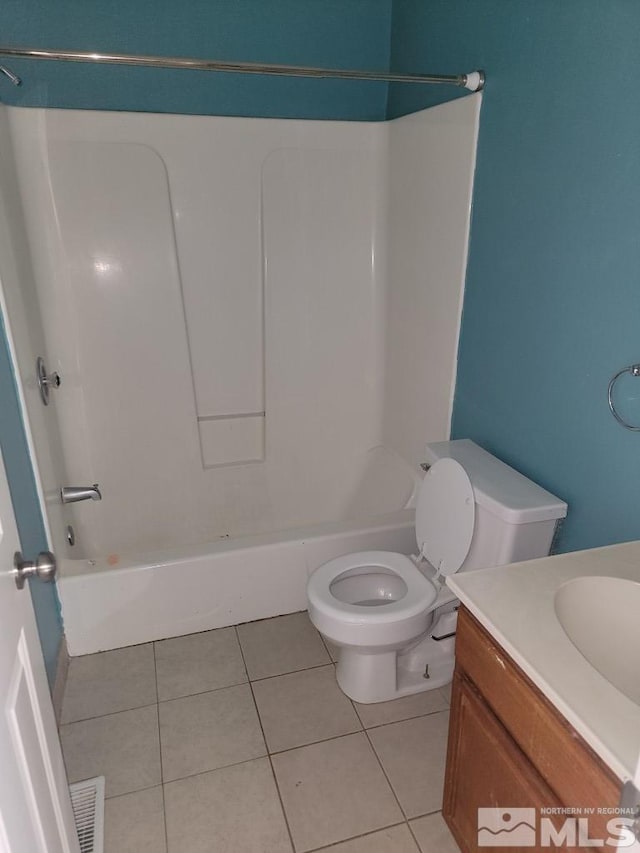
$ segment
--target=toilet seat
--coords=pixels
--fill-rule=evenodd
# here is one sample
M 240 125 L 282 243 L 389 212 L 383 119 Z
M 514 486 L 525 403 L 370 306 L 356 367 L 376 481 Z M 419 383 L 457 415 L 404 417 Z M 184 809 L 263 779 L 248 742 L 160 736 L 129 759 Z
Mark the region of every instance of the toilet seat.
M 446 576 L 457 572 L 466 559 L 472 540 L 475 524 L 475 501 L 473 489 L 469 476 L 460 463 L 451 458 L 444 458 L 437 461 L 427 472 L 420 488 L 416 511 L 416 537 L 420 556 L 425 558 L 436 571 L 437 575 Z
M 398 553 L 379 551 L 351 553 L 334 559 L 315 570 L 308 582 L 308 608 L 311 621 L 323 636 L 342 647 L 368 648 L 380 650 L 401 647 L 414 638 L 423 634 L 431 623 L 439 589 L 420 572 L 410 558 Z M 370 606 L 346 603 L 333 595 L 331 585 L 341 577 L 362 575 L 366 585 L 372 580 L 371 575 L 380 572 L 391 574 L 404 583 L 406 591 L 402 597 L 383 606 Z
M 435 602 L 439 589 L 418 570 L 410 558 L 399 553 L 383 551 L 365 551 L 343 555 L 327 562 L 314 571 L 308 582 L 308 597 L 315 607 L 352 624 L 362 622 L 363 618 L 370 624 L 380 625 L 411 617 L 416 614 L 424 612 Z M 398 576 L 406 586 L 406 592 L 401 598 L 379 607 L 372 607 L 346 603 L 333 595 L 331 587 L 341 575 L 374 574 L 376 569 Z
M 436 462 L 427 473 L 421 486 L 416 511 L 416 535 L 420 557 L 430 562 L 433 579 L 421 571 L 414 560 L 400 553 L 384 551 L 362 551 L 334 558 L 315 570 L 308 581 L 307 589 L 309 614 L 312 622 L 322 635 L 343 648 L 369 649 L 371 654 L 400 648 L 426 632 L 432 623 L 435 610 L 442 602 L 442 583 L 437 576 L 456 572 L 466 560 L 473 534 L 475 518 L 475 503 L 473 489 L 464 468 L 450 457 Z M 393 576 L 388 581 L 382 575 Z

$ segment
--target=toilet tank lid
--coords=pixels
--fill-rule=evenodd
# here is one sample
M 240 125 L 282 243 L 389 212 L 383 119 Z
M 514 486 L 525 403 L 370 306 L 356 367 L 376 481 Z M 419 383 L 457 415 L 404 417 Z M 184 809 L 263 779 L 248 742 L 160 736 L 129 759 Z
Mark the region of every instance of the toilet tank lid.
M 426 445 L 426 461 L 433 465 L 438 459 L 450 457 L 459 462 L 465 469 L 472 483 L 476 503 L 508 523 L 517 524 L 563 518 L 567 513 L 567 504 L 489 453 L 468 438 L 451 441 L 436 442 Z

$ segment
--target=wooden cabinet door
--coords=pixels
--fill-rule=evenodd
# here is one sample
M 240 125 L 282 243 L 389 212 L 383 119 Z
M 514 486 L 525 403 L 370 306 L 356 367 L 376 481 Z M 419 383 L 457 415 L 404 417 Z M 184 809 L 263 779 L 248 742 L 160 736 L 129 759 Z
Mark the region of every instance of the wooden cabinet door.
M 458 670 L 477 690 L 483 700 L 551 790 L 555 793 L 558 806 L 593 809 L 588 823 L 596 838 L 607 838 L 607 814 L 596 812 L 600 808 L 615 807 L 619 805 L 621 783 L 568 722 L 521 670 L 498 643 L 473 617 L 465 608 L 461 608 L 458 619 L 456 642 L 456 663 Z
M 558 800 L 482 699 L 474 686 L 456 669 L 453 687 L 443 811 L 444 816 L 456 840 L 462 851 L 488 851 L 522 853 L 523 844 L 512 846 L 478 847 L 478 808 L 501 808 L 507 816 L 510 808 L 534 808 L 536 817 L 536 831 L 541 808 L 558 806 Z M 563 846 L 564 851 L 577 849 Z M 555 849 L 545 845 L 544 850 Z

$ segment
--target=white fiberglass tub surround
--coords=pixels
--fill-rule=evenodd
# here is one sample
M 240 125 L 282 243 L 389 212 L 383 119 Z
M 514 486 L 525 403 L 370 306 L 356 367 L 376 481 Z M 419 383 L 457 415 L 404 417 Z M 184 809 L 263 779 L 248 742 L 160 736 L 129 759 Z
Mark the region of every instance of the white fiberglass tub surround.
M 305 578 L 318 553 L 329 557 L 365 546 L 409 550 L 405 485 L 394 492 L 392 468 L 417 470 L 425 442 L 448 438 L 465 270 L 480 94 L 389 122 L 376 124 L 1 108 L 1 131 L 10 140 L 15 166 L 9 190 L 22 196 L 14 240 L 29 248 L 30 275 L 19 298 L 7 297 L 12 328 L 29 327 L 30 345 L 16 348 L 53 547 L 62 559 L 61 595 L 67 636 L 74 654 L 258 618 L 304 607 Z M 40 353 L 63 380 L 44 416 L 33 384 L 33 359 Z M 60 486 L 100 483 L 103 501 L 60 506 Z M 123 615 L 155 611 L 144 637 Z M 72 522 L 77 544 L 68 549 L 64 530 Z M 177 587 L 165 580 L 171 571 L 181 579 Z

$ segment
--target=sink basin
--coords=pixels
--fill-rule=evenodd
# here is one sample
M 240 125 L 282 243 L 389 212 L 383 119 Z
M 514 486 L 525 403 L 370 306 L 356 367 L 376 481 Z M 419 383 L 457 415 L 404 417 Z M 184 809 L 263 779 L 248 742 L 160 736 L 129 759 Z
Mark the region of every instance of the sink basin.
M 555 593 L 555 611 L 559 621 L 570 640 L 592 666 L 614 686 L 634 702 L 640 705 L 640 583 L 629 580 L 611 577 L 585 577 L 576 578 L 563 584 Z

